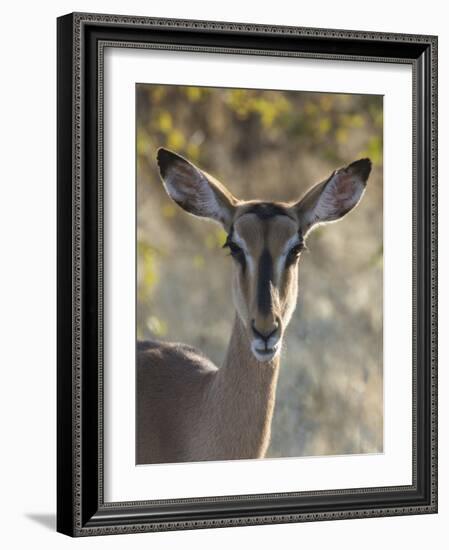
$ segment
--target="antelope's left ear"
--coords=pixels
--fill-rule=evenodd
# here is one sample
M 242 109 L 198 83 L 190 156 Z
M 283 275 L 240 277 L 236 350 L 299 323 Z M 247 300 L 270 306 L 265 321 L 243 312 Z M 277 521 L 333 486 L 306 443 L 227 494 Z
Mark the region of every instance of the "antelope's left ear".
M 359 159 L 346 167 L 337 170 L 326 180 L 312 187 L 294 206 L 302 227 L 303 234 L 305 234 L 318 224 L 336 221 L 343 217 L 359 203 L 363 195 L 372 165 L 370 159 Z
M 159 148 L 157 154 L 157 160 L 162 180 L 167 193 L 173 201 L 190 214 L 211 219 L 220 223 L 228 232 L 238 200 L 217 180 L 181 156 L 164 148 Z

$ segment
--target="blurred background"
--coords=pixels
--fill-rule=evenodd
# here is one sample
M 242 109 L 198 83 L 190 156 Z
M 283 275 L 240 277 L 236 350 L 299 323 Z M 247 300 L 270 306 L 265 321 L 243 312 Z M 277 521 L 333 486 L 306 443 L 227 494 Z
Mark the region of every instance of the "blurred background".
M 383 189 L 382 172 L 383 99 L 379 96 L 280 91 L 206 88 L 140 84 L 137 88 L 137 249 L 138 255 L 137 338 L 185 342 L 199 348 L 219 366 L 224 358 L 234 316 L 231 294 L 231 260 L 221 248 L 227 235 L 216 224 L 188 215 L 170 200 L 162 187 L 155 159 L 157 147 L 163 146 L 176 151 L 219 179 L 239 198 L 288 201 L 299 198 L 311 185 L 328 177 L 334 169 L 368 155 L 373 162 L 373 170 L 362 203 L 342 221 L 316 229 L 308 238 L 309 251 L 303 254 L 300 266 L 299 301 L 284 341 L 269 457 L 308 456 L 383 452 L 383 422 L 382 263 Z

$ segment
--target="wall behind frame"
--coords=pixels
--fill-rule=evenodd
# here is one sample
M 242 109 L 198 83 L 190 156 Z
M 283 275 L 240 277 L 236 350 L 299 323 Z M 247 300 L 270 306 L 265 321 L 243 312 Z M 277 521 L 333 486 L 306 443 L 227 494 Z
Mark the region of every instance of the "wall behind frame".
M 354 1 L 297 4 L 283 0 L 270 4 L 243 3 L 239 0 L 211 3 L 204 0 L 168 0 L 162 4 L 131 0 L 127 2 L 92 0 L 87 3 L 62 0 L 56 4 L 8 4 L 4 11 L 5 25 L 0 39 L 3 53 L 1 98 L 2 120 L 2 211 L 0 218 L 2 249 L 0 280 L 3 388 L 0 411 L 3 420 L 1 461 L 3 538 L 14 548 L 33 543 L 38 547 L 65 549 L 77 544 L 87 548 L 120 548 L 125 543 L 131 548 L 175 548 L 181 545 L 187 549 L 246 547 L 272 548 L 289 544 L 315 548 L 382 549 L 399 539 L 404 548 L 419 549 L 436 542 L 446 534 L 449 517 L 449 476 L 443 465 L 439 472 L 440 494 L 440 511 L 438 515 L 339 521 L 333 522 L 107 537 L 76 541 L 55 533 L 56 485 L 55 431 L 56 343 L 55 260 L 56 194 L 56 17 L 74 10 L 170 17 L 414 33 L 439 34 L 439 57 L 444 60 L 449 54 L 449 34 L 446 27 L 442 1 L 433 2 L 432 9 L 423 9 L 422 2 L 410 1 L 407 6 L 379 0 L 374 7 Z M 440 235 L 449 233 L 449 221 L 441 205 L 449 204 L 448 169 L 442 154 L 439 196 L 441 226 Z M 448 426 L 449 408 L 447 400 L 440 400 L 440 466 L 449 462 Z M 444 367 L 449 361 L 447 339 L 440 338 L 440 396 L 449 393 L 449 373 Z M 449 327 L 449 293 L 447 285 L 440 283 L 440 332 L 444 335 Z M 441 63 L 439 98 L 449 97 L 449 70 Z M 449 254 L 440 246 L 440 281 L 449 280 Z M 441 126 L 440 151 L 449 150 L 448 125 Z M 440 100 L 440 120 L 449 120 L 448 105 Z

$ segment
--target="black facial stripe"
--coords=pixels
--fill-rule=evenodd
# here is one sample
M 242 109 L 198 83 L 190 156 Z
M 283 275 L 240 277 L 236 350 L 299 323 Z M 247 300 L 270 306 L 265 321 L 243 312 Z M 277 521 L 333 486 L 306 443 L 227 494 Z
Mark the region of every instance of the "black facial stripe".
M 272 301 L 270 285 L 273 279 L 273 262 L 269 251 L 265 248 L 262 253 L 259 262 L 258 275 L 257 298 L 258 306 L 259 310 L 262 315 L 267 315 L 271 312 Z

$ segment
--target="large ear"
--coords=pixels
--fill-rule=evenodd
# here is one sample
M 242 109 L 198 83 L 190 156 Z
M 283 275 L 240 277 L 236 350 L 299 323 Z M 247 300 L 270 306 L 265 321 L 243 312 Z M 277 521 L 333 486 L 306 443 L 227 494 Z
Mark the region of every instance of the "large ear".
M 361 159 L 344 168 L 338 169 L 326 180 L 312 187 L 294 206 L 301 224 L 302 230 L 304 235 L 318 224 L 336 221 L 342 218 L 359 203 L 363 195 L 368 177 L 371 171 L 371 161 L 367 159 Z
M 178 205 L 191 214 L 197 216 L 209 218 L 221 224 L 228 230 L 231 225 L 237 200 L 222 184 L 181 156 L 164 148 L 159 148 L 157 154 L 157 159 L 161 176 L 167 193 Z

